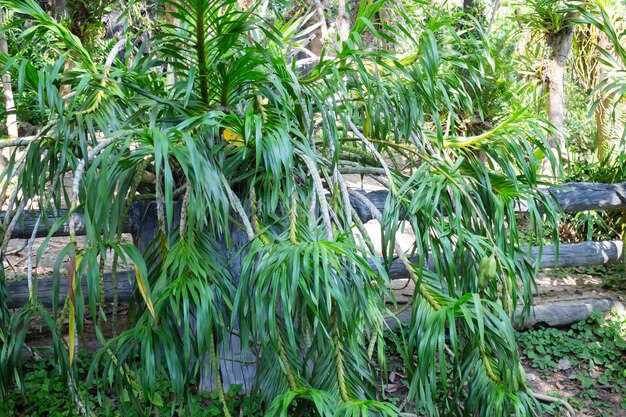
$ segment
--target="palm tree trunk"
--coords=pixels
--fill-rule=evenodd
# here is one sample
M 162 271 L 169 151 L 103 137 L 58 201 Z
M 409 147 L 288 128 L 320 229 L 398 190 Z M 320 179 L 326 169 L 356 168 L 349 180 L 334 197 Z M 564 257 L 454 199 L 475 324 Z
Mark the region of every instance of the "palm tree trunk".
M 567 158 L 567 153 L 564 136 L 565 114 L 565 97 L 564 84 L 566 65 L 566 61 L 572 47 L 573 36 L 574 32 L 574 25 L 570 23 L 557 32 L 547 34 L 546 40 L 550 53 L 548 62 L 546 75 L 548 86 L 548 115 L 549 121 L 553 124 L 556 129 L 555 134 L 548 139 L 553 153 L 562 158 Z M 566 21 L 571 22 L 574 16 L 571 12 L 567 17 Z M 548 173 L 546 170 L 544 166 L 544 173 Z
M 607 143 L 609 127 L 607 117 L 607 111 L 609 107 L 610 100 L 609 96 L 600 91 L 598 94 L 600 95 L 599 99 L 600 101 L 595 111 L 595 117 L 597 133 L 597 157 L 599 161 L 604 159 L 608 144 Z M 608 51 L 610 47 L 610 42 L 605 33 L 600 31 L 598 34 L 598 46 Z M 597 65 L 595 76 L 598 83 L 603 72 L 601 65 Z
M 597 157 L 600 162 L 605 158 L 608 144 L 607 143 L 607 136 L 608 138 L 607 129 L 608 129 L 607 122 L 607 108 L 609 104 L 609 100 L 607 96 L 603 95 L 600 100 L 600 102 L 595 111 L 595 117 L 597 133 Z
M 346 5 L 345 0 L 338 0 L 338 15 L 336 23 L 337 27 L 337 30 L 340 42 L 342 43 L 348 39 L 349 34 L 350 30 L 346 10 Z M 338 49 L 340 49 L 342 45 L 338 45 Z
M 486 34 L 489 35 L 493 30 L 496 16 L 501 4 L 501 0 L 494 0 L 492 3 L 492 8 L 489 23 Z
M 6 126 L 9 138 L 18 138 L 18 128 L 15 105 L 13 96 L 11 76 L 8 72 L 2 75 L 3 91 L 5 105 L 5 109 L 7 114 L 7 119 Z M 6 37 L 4 32 L 0 31 L 0 54 L 8 55 L 8 47 Z M 4 11 L 2 7 L 0 7 L 0 30 L 4 27 Z

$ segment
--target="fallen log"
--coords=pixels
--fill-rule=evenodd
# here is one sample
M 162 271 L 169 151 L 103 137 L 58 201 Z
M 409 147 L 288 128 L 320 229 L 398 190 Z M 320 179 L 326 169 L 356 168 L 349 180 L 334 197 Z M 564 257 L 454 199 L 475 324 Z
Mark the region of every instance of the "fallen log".
M 17 224 L 11 235 L 12 239 L 30 239 L 34 230 L 35 232 L 35 237 L 47 237 L 50 230 L 56 222 L 68 216 L 69 210 L 60 210 L 57 214 L 47 213 L 37 226 L 37 220 L 39 216 L 39 211 L 25 211 Z M 76 217 L 75 224 L 75 231 L 77 236 L 82 236 L 86 234 L 86 227 L 83 214 L 79 213 Z M 70 232 L 69 227 L 69 222 L 63 222 L 51 235 L 57 237 L 69 236 Z M 123 228 L 123 233 L 134 233 L 136 222 L 129 216 L 130 220 L 126 222 Z M 4 221 L 4 212 L 0 217 L 0 221 Z M 38 228 L 35 231 L 35 225 Z
M 559 186 L 546 189 L 545 192 L 553 196 L 558 203 L 565 212 L 576 212 L 590 210 L 622 210 L 626 209 L 626 182 L 613 184 L 599 183 L 590 183 L 583 182 L 579 183 L 566 183 Z
M 558 248 L 558 258 L 555 246 L 543 246 L 542 251 L 542 256 L 539 267 L 543 269 L 548 268 L 554 268 L 584 266 L 620 263 L 623 259 L 623 241 L 602 241 L 600 242 L 585 242 L 577 244 L 561 244 Z M 7 281 L 8 297 L 8 307 L 15 308 L 24 305 L 28 300 L 28 290 L 26 281 Z M 127 300 L 131 298 L 134 282 L 134 274 L 120 271 L 118 275 L 118 294 L 119 300 Z M 52 306 L 53 295 L 51 278 L 43 278 L 38 281 L 37 292 L 40 301 L 47 306 Z M 392 279 L 406 278 L 410 275 L 404 264 L 399 260 L 394 260 L 389 269 L 389 274 Z M 112 275 L 108 273 L 104 275 L 105 293 L 105 301 L 112 301 L 113 297 Z M 67 279 L 63 278 L 60 280 L 59 303 L 63 302 L 67 294 Z M 531 257 L 536 260 L 540 249 L 534 246 L 531 251 Z M 87 294 L 85 280 L 82 280 L 83 294 Z M 432 263 L 427 266 L 432 269 Z M 143 246 L 140 241 L 139 247 Z
M 566 212 L 575 212 L 587 210 L 626 210 L 626 182 L 614 184 L 592 183 L 568 183 L 555 187 L 547 188 L 542 191 L 553 197 L 556 203 Z M 12 235 L 13 238 L 30 238 L 39 212 L 28 212 L 23 215 L 23 219 Z M 127 221 L 123 228 L 124 232 L 133 233 L 137 228 L 145 210 L 146 206 L 145 202 L 138 202 L 131 207 Z M 387 190 L 368 191 L 362 191 L 363 195 L 368 198 L 379 211 L 383 212 L 389 194 Z M 373 219 L 371 212 L 362 202 L 351 196 L 350 201 L 362 222 L 367 222 Z M 76 235 L 83 235 L 85 231 L 83 214 L 78 213 L 76 217 Z M 52 236 L 69 236 L 69 223 L 64 223 Z M 39 226 L 36 235 L 42 237 L 47 235 L 48 228 L 42 222 Z M 56 216 L 48 215 L 48 225 L 53 224 L 61 216 L 66 215 L 65 211 Z M 527 210 L 521 203 L 517 210 L 523 212 Z
M 542 325 L 553 327 L 561 327 L 585 320 L 594 312 L 603 312 L 607 313 L 614 310 L 621 312 L 626 311 L 626 306 L 620 301 L 608 299 L 602 299 L 588 298 L 584 299 L 565 301 L 552 301 L 545 304 L 539 303 L 531 307 L 530 315 L 523 321 L 520 320 L 521 312 L 517 312 L 514 319 L 514 324 L 517 329 L 526 329 Z
M 531 258 L 536 260 L 541 248 L 541 257 L 539 265 L 540 269 L 553 268 L 576 267 L 596 265 L 616 264 L 623 261 L 623 241 L 589 241 L 576 244 L 559 244 L 558 249 L 554 246 L 533 247 L 531 250 Z M 389 270 L 389 274 L 392 279 L 406 278 L 409 274 L 408 270 L 401 260 L 397 259 L 392 262 Z M 432 270 L 432 263 L 427 266 Z
M 564 327 L 585 320 L 590 317 L 593 312 L 599 312 L 608 313 L 614 310 L 621 312 L 626 311 L 626 305 L 620 301 L 609 299 L 602 299 L 588 298 L 586 299 L 551 302 L 544 304 L 539 304 L 532 306 L 529 316 L 523 321 L 520 320 L 521 315 L 521 311 L 517 311 L 513 320 L 513 326 L 518 330 L 527 329 L 543 325 L 553 327 Z M 411 320 L 412 312 L 408 310 L 400 313 L 391 319 L 387 319 L 387 323 L 392 329 L 398 326 L 398 322 L 408 324 Z
M 8 295 L 7 304 L 8 308 L 17 308 L 26 304 L 29 299 L 29 291 L 26 279 L 17 281 L 6 281 Z M 135 282 L 134 272 L 130 271 L 120 271 L 116 273 L 118 284 L 117 288 L 118 294 L 119 301 L 127 301 L 131 299 L 133 293 Z M 42 304 L 47 307 L 52 307 L 54 296 L 53 284 L 54 280 L 50 278 L 37 279 L 37 297 Z M 114 293 L 113 277 L 111 273 L 104 273 L 104 294 L 106 302 L 112 302 Z M 67 277 L 62 277 L 59 281 L 58 305 L 63 305 L 68 293 L 68 281 Z M 81 279 L 82 293 L 86 298 L 88 293 L 88 289 L 86 279 Z
M 624 241 L 589 241 L 576 244 L 559 244 L 558 249 L 554 246 L 543 246 L 539 267 L 543 269 L 548 268 L 554 268 L 575 267 L 597 265 L 614 264 L 622 262 Z M 539 250 L 538 246 L 531 249 L 531 258 L 537 259 Z

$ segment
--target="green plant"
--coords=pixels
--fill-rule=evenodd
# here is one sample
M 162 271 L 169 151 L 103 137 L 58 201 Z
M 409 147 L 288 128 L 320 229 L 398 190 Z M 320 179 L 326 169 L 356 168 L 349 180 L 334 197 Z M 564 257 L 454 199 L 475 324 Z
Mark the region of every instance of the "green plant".
M 560 330 L 552 328 L 529 330 L 517 335 L 523 353 L 528 359 L 532 367 L 549 370 L 556 372 L 559 368 L 559 361 L 566 361 L 571 368 L 572 373 L 578 382 L 582 392 L 580 397 L 590 400 L 598 397 L 597 389 L 601 386 L 609 387 L 610 392 L 626 396 L 626 318 L 623 314 L 613 313 L 605 319 L 603 313 L 594 313 L 588 320 L 575 324 L 568 330 Z
M 590 210 L 571 214 L 567 214 L 563 217 L 564 222 L 561 228 L 562 241 L 575 243 L 587 240 L 612 240 L 621 239 L 624 234 L 624 213 L 620 211 L 609 212 L 598 210 Z M 608 152 L 602 160 L 598 161 L 587 154 L 586 158 L 581 155 L 574 161 L 569 162 L 564 172 L 564 182 L 584 182 L 617 183 L 626 181 L 626 154 L 620 152 L 615 156 L 615 152 Z
M 96 329 L 102 348 L 96 353 L 87 376 L 99 394 L 91 409 L 111 407 L 108 389 L 137 410 L 149 410 L 162 402 L 158 380 L 166 378 L 173 407 L 188 403 L 195 384 L 209 365 L 216 369 L 222 355 L 220 343 L 235 334 L 260 355 L 256 383 L 269 414 L 284 415 L 291 410 L 316 411 L 323 416 L 397 415 L 396 406 L 380 401 L 375 364 L 385 372 L 385 298 L 389 293 L 389 268 L 395 257 L 402 260 L 416 285 L 411 322 L 400 350 L 408 373 L 409 398 L 431 416 L 461 414 L 534 416 L 540 408 L 527 388 L 510 319 L 520 300 L 528 314 L 536 270 L 526 251 L 520 248 L 515 209 L 521 199 L 529 209 L 530 229 L 540 236 L 544 227 L 554 227 L 558 216 L 544 194 L 536 190 L 539 152 L 547 155 L 549 125 L 524 108 L 515 108 L 488 131 L 464 137 L 455 130 L 458 116 L 474 111 L 472 92 L 482 88 L 490 57 L 479 40 L 462 41 L 450 15 L 432 13 L 416 33 L 400 32 L 413 52 L 402 58 L 363 44 L 365 34 L 390 41 L 391 28 L 370 23 L 385 2 L 363 1 L 348 40 L 331 56 L 324 56 L 306 75 L 297 74 L 290 51 L 292 26 L 277 28 L 254 15 L 254 8 L 238 11 L 235 1 L 184 0 L 168 1 L 179 23 L 167 26 L 127 62 L 118 61 L 115 47 L 100 61 L 66 27 L 55 22 L 31 0 L 1 0 L 0 4 L 32 17 L 34 27 L 23 36 L 53 33 L 62 59 L 40 77 L 30 61 L 20 62 L 24 87 L 40 92 L 39 105 L 50 113 L 50 128 L 28 144 L 23 165 L 8 167 L 3 177 L 19 176 L 13 219 L 35 198 L 42 210 L 59 211 L 65 204 L 72 211 L 51 228 L 69 220 L 70 242 L 59 256 L 70 259 L 70 289 L 65 309 L 55 304 L 49 326 L 59 345 L 55 356 L 62 376 L 70 381 L 69 391 L 79 392 L 80 363 L 75 350 L 86 316 L 97 323 L 102 311 L 102 261 L 108 257 L 134 265 L 138 313 L 128 329 L 108 340 Z M 156 237 L 144 253 L 119 239 L 130 203 L 137 199 L 154 199 L 159 224 Z M 361 194 L 347 189 L 341 172 L 356 168 L 382 177 L 389 196 L 382 213 Z M 358 201 L 382 224 L 384 256 L 378 257 L 367 234 L 357 237 L 353 231 L 361 226 L 350 199 Z M 34 315 L 49 317 L 34 295 L 29 304 L 11 315 L 3 313 L 2 325 L 9 329 L 20 317 L 24 328 Z M 0 374 L 0 395 L 5 396 L 9 385 L 24 380 L 18 364 L 9 361 Z M 417 237 L 408 255 L 394 243 L 402 219 L 408 222 Z M 7 331 L 0 360 L 18 357 L 24 348 L 23 342 Z M 223 415 L 231 414 L 219 371 L 212 373 Z M 88 244 L 80 246 L 73 231 L 79 210 L 85 217 Z M 74 185 L 68 194 L 61 180 L 72 172 Z M 59 315 L 70 318 L 67 330 L 53 320 Z M 60 96 L 58 84 L 70 85 L 72 95 Z M 164 62 L 175 73 L 172 79 L 163 73 Z M 61 72 L 66 59 L 74 64 L 71 70 Z M 173 222 L 180 206 L 179 228 Z M 145 175 L 154 180 L 140 184 Z
M 598 45 L 596 47 L 600 53 L 598 60 L 604 69 L 605 75 L 595 88 L 593 92 L 602 92 L 600 96 L 611 97 L 610 102 L 614 108 L 623 101 L 626 90 L 626 51 L 624 40 L 626 33 L 622 28 L 624 23 L 623 14 L 619 12 L 622 6 L 617 2 L 608 2 L 592 1 L 581 3 L 577 2 L 573 3 L 574 8 L 580 13 L 580 22 L 592 25 L 601 31 L 607 37 L 609 48 Z M 601 104 L 601 98 L 594 101 L 591 111 Z M 612 6 L 617 13 L 610 13 Z
M 75 410 L 73 398 L 68 392 L 67 381 L 55 369 L 55 362 L 49 359 L 42 358 L 26 363 L 22 387 L 9 392 L 0 406 L 0 413 L 5 417 L 29 416 L 68 417 L 77 417 L 81 415 Z M 200 416 L 223 416 L 223 411 L 217 393 L 196 394 L 190 397 L 188 403 L 183 406 L 171 402 L 174 394 L 165 378 L 161 377 L 156 380 L 156 389 L 152 399 L 151 409 L 139 413 L 133 405 L 130 396 L 123 394 L 115 399 L 113 407 L 100 409 L 97 415 L 103 417 L 135 417 L 154 415 L 186 415 L 191 417 Z M 227 405 L 233 415 L 243 415 L 247 417 L 260 417 L 264 414 L 258 396 L 243 395 L 241 386 L 233 386 L 225 393 Z M 96 386 L 84 381 L 78 383 L 78 389 L 84 401 L 94 404 L 99 400 L 93 394 L 96 390 Z M 90 359 L 90 354 L 81 351 L 81 359 L 87 363 Z M 84 369 L 78 368 L 79 374 L 85 375 Z

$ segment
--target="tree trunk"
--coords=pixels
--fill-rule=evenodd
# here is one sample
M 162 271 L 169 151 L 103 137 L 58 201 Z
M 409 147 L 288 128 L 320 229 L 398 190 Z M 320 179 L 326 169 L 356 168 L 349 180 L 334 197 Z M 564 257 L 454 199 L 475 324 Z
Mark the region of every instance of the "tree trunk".
M 542 189 L 545 194 L 554 198 L 556 204 L 565 212 L 576 212 L 588 210 L 626 210 L 626 182 L 613 184 L 591 183 L 570 183 L 562 184 L 557 187 Z M 35 211 L 27 211 L 21 217 L 11 236 L 14 239 L 28 239 L 32 235 L 39 213 Z M 126 223 L 123 227 L 123 232 L 136 235 L 138 229 L 142 224 L 147 201 L 140 201 L 132 204 Z M 365 191 L 357 190 L 365 196 L 379 211 L 384 212 L 389 193 L 387 190 Z M 351 195 L 350 202 L 361 220 L 365 223 L 374 219 L 368 207 Z M 39 224 L 36 233 L 36 237 L 44 237 L 48 235 L 49 231 L 48 225 L 54 224 L 60 217 L 66 215 L 67 211 L 61 211 L 56 215 L 48 214 L 45 222 Z M 82 213 L 77 213 L 75 220 L 75 230 L 77 235 L 84 235 L 86 230 Z M 62 223 L 51 236 L 69 236 L 69 223 Z M 516 208 L 516 212 L 522 213 L 529 211 L 521 202 Z M 149 242 L 153 238 L 148 236 L 142 244 L 135 242 L 138 247 Z M 0 221 L 4 221 L 4 214 L 0 214 Z
M 349 25 L 349 21 L 346 10 L 346 4 L 345 0 L 338 0 L 338 14 L 336 22 L 337 32 L 339 38 L 340 44 L 336 46 L 338 50 L 340 50 L 344 41 L 348 40 L 350 30 Z
M 67 0 L 47 0 L 45 3 L 46 9 L 51 16 L 58 21 L 62 20 L 67 10 Z
M 494 0 L 492 3 L 492 8 L 489 21 L 489 24 L 486 32 L 487 36 L 493 31 L 495 20 L 495 18 L 499 9 L 501 4 L 501 0 Z
M 305 47 L 313 55 L 303 56 L 300 62 L 316 64 L 328 39 L 328 25 L 325 16 L 325 6 L 322 0 L 314 0 L 313 2 L 315 6 L 315 13 L 307 24 L 309 27 L 318 24 L 320 25 L 312 32 L 309 43 Z M 333 56 L 333 51 L 327 51 L 327 56 Z
M 608 137 L 607 108 L 609 104 L 609 100 L 607 96 L 601 93 L 600 101 L 595 111 L 595 118 L 597 134 L 597 157 L 598 161 L 603 161 L 606 155 L 608 145 L 607 142 Z
M 18 128 L 15 105 L 13 96 L 11 76 L 8 72 L 2 75 L 3 91 L 5 106 L 5 110 L 7 114 L 7 120 L 6 125 L 8 136 L 11 138 L 18 138 Z M 8 49 L 7 40 L 5 34 L 2 30 L 4 26 L 4 11 L 2 7 L 0 7 L 0 53 L 8 56 Z
M 8 72 L 2 75 L 3 94 L 4 98 L 6 117 L 6 127 L 9 138 L 13 139 L 18 137 L 18 128 L 16 110 L 13 96 L 11 74 Z M 4 8 L 0 6 L 0 53 L 8 56 L 8 48 L 6 36 L 2 30 L 4 27 Z M 8 148 L 0 150 L 0 172 L 5 170 L 9 162 L 8 159 L 10 150 Z
M 608 110 L 610 103 L 610 96 L 605 94 L 601 91 L 598 91 L 598 97 L 599 103 L 595 111 L 595 116 L 597 135 L 597 157 L 599 161 L 602 161 L 605 157 L 608 145 L 607 141 L 610 131 L 608 120 Z M 605 50 L 610 50 L 611 44 L 606 34 L 602 31 L 598 31 L 598 46 Z M 603 73 L 602 66 L 598 63 L 595 68 L 594 81 L 598 83 Z M 595 51 L 595 55 L 599 55 L 599 51 Z
M 549 143 L 552 151 L 557 159 L 567 158 L 567 150 L 565 144 L 564 132 L 565 118 L 565 96 L 564 85 L 566 65 L 566 61 L 572 46 L 574 30 L 574 26 L 572 22 L 574 15 L 570 12 L 564 20 L 569 23 L 563 28 L 557 32 L 551 32 L 547 34 L 546 40 L 550 53 L 547 65 L 546 77 L 548 86 L 548 116 L 549 120 L 554 126 L 556 130 L 555 134 L 549 138 Z M 544 164 L 544 174 L 555 176 L 553 170 Z

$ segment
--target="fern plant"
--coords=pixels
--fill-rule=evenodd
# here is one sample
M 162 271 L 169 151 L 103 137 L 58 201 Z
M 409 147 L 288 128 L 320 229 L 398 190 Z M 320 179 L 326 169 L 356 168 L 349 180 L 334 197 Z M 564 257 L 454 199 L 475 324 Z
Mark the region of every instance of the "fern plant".
M 50 228 L 52 232 L 68 221 L 71 240 L 58 259 L 70 258 L 70 293 L 64 307 L 55 305 L 52 314 L 43 309 L 33 288 L 30 304 L 11 314 L 2 309 L 2 392 L 21 379 L 18 358 L 25 340 L 7 330 L 38 315 L 45 316 L 55 338 L 56 356 L 72 387 L 78 375 L 75 348 L 85 317 L 108 321 L 103 309 L 103 262 L 113 256 L 114 267 L 133 264 L 139 311 L 128 329 L 108 339 L 97 329 L 102 346 L 90 367 L 89 378 L 97 382 L 102 403 L 110 386 L 130 398 L 139 410 L 151 404 L 157 374 L 169 379 L 181 405 L 208 368 L 227 415 L 219 364 L 232 333 L 258 357 L 256 384 L 271 415 L 285 415 L 292 410 L 313 410 L 323 416 L 396 415 L 399 409 L 386 402 L 380 381 L 385 370 L 383 331 L 392 315 L 385 305 L 390 286 L 389 268 L 394 261 L 402 262 L 416 286 L 406 343 L 398 346 L 405 360 L 410 384 L 409 398 L 429 415 L 537 415 L 539 407 L 526 386 L 510 318 L 520 302 L 526 312 L 531 302 L 535 270 L 527 248 L 519 247 L 515 211 L 522 201 L 537 232 L 556 223 L 556 213 L 546 195 L 536 190 L 539 162 L 535 156 L 547 150 L 547 125 L 521 108 L 502 118 L 493 129 L 472 137 L 458 136 L 456 115 L 474 112 L 473 91 L 480 91 L 491 63 L 482 39 L 465 39 L 460 49 L 457 28 L 444 12 L 429 14 L 420 31 L 402 33 L 373 20 L 386 2 L 363 1 L 347 42 L 304 74 L 294 66 L 292 48 L 305 16 L 277 27 L 255 15 L 255 9 L 239 10 L 234 0 L 166 0 L 175 22 L 135 49 L 126 36 L 99 62 L 65 26 L 48 17 L 33 0 L 1 0 L 0 4 L 30 18 L 34 26 L 22 36 L 52 33 L 58 39 L 58 62 L 37 72 L 25 57 L 2 57 L 6 67 L 19 66 L 19 88 L 39 91 L 40 109 L 49 115 L 49 123 L 37 137 L 19 143 L 27 148 L 3 174 L 5 179 L 18 176 L 18 187 L 6 218 L 15 219 L 37 200 L 41 223 L 47 223 L 46 213 L 71 210 Z M 143 253 L 120 238 L 132 202 L 153 199 L 158 220 L 156 237 Z M 342 173 L 356 171 L 375 178 L 389 191 L 384 209 L 346 185 Z M 382 224 L 383 254 L 377 254 L 353 206 L 358 204 Z M 365 35 L 402 43 L 410 52 L 402 57 L 366 45 Z M 394 240 L 402 222 L 406 222 L 417 236 L 411 251 L 403 253 Z M 75 230 L 77 213 L 83 213 L 88 244 L 79 245 Z M 70 317 L 68 329 L 54 320 L 60 315 Z M 76 398 L 88 411 L 100 405 Z M 70 86 L 71 94 L 59 94 L 60 85 Z M 127 51 L 122 61 L 116 57 L 124 45 Z M 72 177 L 71 190 L 63 185 Z

